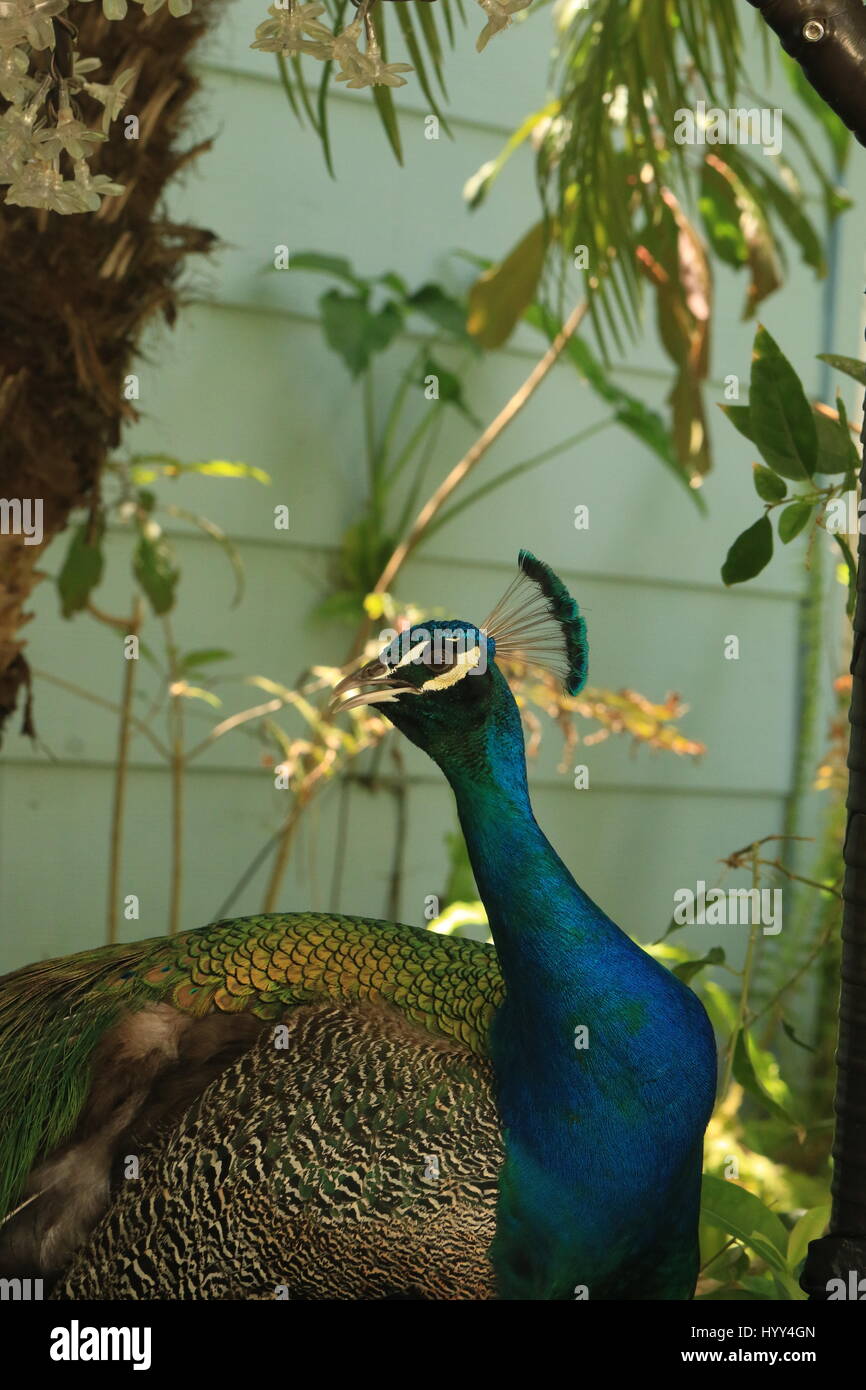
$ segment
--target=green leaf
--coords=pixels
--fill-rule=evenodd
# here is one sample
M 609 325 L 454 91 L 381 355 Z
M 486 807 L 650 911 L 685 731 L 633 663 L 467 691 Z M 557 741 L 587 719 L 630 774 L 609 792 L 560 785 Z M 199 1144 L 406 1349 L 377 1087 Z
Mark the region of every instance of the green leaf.
M 768 516 L 764 515 L 752 526 L 738 536 L 729 550 L 721 572 L 723 582 L 727 585 L 744 582 L 754 577 L 764 569 L 772 557 L 773 549 L 773 538 L 772 527 Z
M 818 354 L 819 360 L 825 362 L 835 369 L 840 371 L 849 376 L 862 385 L 866 387 L 866 362 L 849 356 L 829 353 Z
M 753 481 L 757 493 L 762 500 L 772 503 L 779 502 L 785 498 L 787 491 L 786 482 L 771 470 L 759 464 L 753 464 Z
M 212 460 L 185 465 L 183 471 L 196 473 L 208 476 L 231 478 L 249 478 L 257 481 L 265 485 L 270 485 L 271 479 L 269 474 L 256 466 L 238 462 L 232 462 L 221 460 Z
M 740 1241 L 761 1256 L 774 1271 L 786 1274 L 788 1269 L 787 1258 L 788 1234 L 780 1218 L 756 1196 L 736 1183 L 705 1174 L 703 1178 L 701 1212 L 702 1218 Z
M 359 289 L 364 289 L 367 283 L 356 274 L 348 258 L 309 251 L 291 253 L 289 264 L 291 269 L 300 269 L 321 272 L 334 278 L 338 278 Z
M 856 604 L 857 590 L 857 563 L 846 538 L 841 532 L 833 531 L 833 537 L 840 549 L 847 567 L 848 577 L 848 592 L 846 606 L 846 612 L 849 617 L 853 616 Z
M 767 1091 L 760 1081 L 756 1072 L 748 1033 L 742 1027 L 737 1032 L 733 1061 L 733 1076 L 748 1094 L 760 1101 L 767 1110 L 790 1125 L 796 1125 L 796 1121 L 786 1111 Z
M 817 1049 L 804 1041 L 798 1036 L 794 1028 L 783 1016 L 780 1020 L 783 1030 L 788 1038 L 797 1046 L 811 1053 L 816 1053 Z
M 702 165 L 700 191 L 698 206 L 704 228 L 713 251 L 725 263 L 738 269 L 748 261 L 748 248 L 740 223 L 740 211 L 730 183 L 722 177 L 705 161 Z
M 179 671 L 184 672 L 195 671 L 205 665 L 231 658 L 232 653 L 224 649 L 210 648 L 212 649 L 199 649 L 191 651 L 182 656 L 178 663 Z
M 768 466 L 784 477 L 799 480 L 811 478 L 817 464 L 817 434 L 813 411 L 795 370 L 763 325 L 759 325 L 754 341 L 749 400 L 750 420 L 755 442 Z
M 182 682 L 172 689 L 176 696 L 200 700 L 216 708 L 221 708 L 223 702 L 211 691 Z
M 438 400 L 453 405 L 477 427 L 481 429 L 481 423 L 473 414 L 465 401 L 462 385 L 457 375 L 446 368 L 435 358 L 428 356 L 424 362 L 418 379 L 422 386 L 426 384 L 428 378 L 435 377 L 438 383 Z
M 672 972 L 686 984 L 690 983 L 691 979 L 704 967 L 722 964 L 725 962 L 725 951 L 719 947 L 713 947 L 703 958 L 688 960 L 675 967 Z
M 163 535 L 149 536 L 142 531 L 133 559 L 133 572 L 156 614 L 163 615 L 171 610 L 175 602 L 175 591 L 181 572 L 174 566 L 172 553 Z
M 428 281 L 406 299 L 407 308 L 419 313 L 460 341 L 466 341 L 468 335 L 466 325 L 467 313 L 466 306 L 456 299 L 450 296 L 436 284 Z
M 572 337 L 566 345 L 563 357 L 571 362 L 600 398 L 614 407 L 615 420 L 651 449 L 687 490 L 690 497 L 699 510 L 705 510 L 705 505 L 699 491 L 690 486 L 688 476 L 677 458 L 672 439 L 662 416 L 640 399 L 614 383 L 584 338 Z M 533 304 L 524 315 L 525 321 L 552 339 L 561 328 L 561 324 L 552 313 L 540 304 Z
M 800 1217 L 789 1233 L 787 1249 L 787 1261 L 789 1270 L 796 1274 L 807 1253 L 810 1241 L 818 1239 L 825 1232 L 830 1216 L 830 1204 L 814 1207 Z
M 99 519 L 93 528 L 93 544 L 88 544 L 88 533 L 91 528 L 89 519 L 75 531 L 69 544 L 57 582 L 61 605 L 62 617 L 69 618 L 74 613 L 85 608 L 92 592 L 101 581 L 104 565 L 102 546 L 105 525 Z
M 805 501 L 795 501 L 786 507 L 779 516 L 778 528 L 780 538 L 785 545 L 798 535 L 808 523 L 812 515 L 813 504 Z
M 375 84 L 371 92 L 385 133 L 398 164 L 403 166 L 403 151 L 397 116 L 391 88 L 385 84 Z M 378 10 L 374 10 L 371 17 L 378 34 L 383 51 L 383 59 L 387 60 L 387 54 L 384 47 L 381 17 Z
M 822 241 L 812 223 L 802 210 L 802 198 L 796 197 L 754 162 L 748 171 L 757 184 L 764 206 L 774 209 L 781 222 L 798 246 L 804 263 L 823 277 L 827 269 Z
M 332 289 L 320 298 L 323 331 L 329 346 L 342 357 L 353 376 L 358 376 L 368 367 L 374 354 L 385 351 L 401 327 L 402 320 L 398 307 L 390 301 L 377 312 L 370 311 L 363 296 L 348 296 Z
M 328 595 L 313 607 L 311 616 L 314 621 L 329 621 L 356 622 L 363 613 L 363 594 L 358 591 L 339 590 Z
M 755 442 L 752 428 L 749 404 L 738 404 L 718 403 L 720 408 L 741 435 L 751 442 Z
M 226 478 L 250 478 L 268 486 L 271 481 L 270 475 L 258 467 L 241 462 L 233 462 L 222 460 L 207 460 L 188 463 L 164 454 L 135 455 L 131 462 L 130 475 L 135 483 L 151 482 L 160 476 L 175 477 L 191 473 Z M 140 497 L 151 498 L 151 493 L 139 493 Z
M 815 407 L 814 412 L 818 444 L 817 464 L 816 472 L 824 474 L 847 473 L 859 470 L 860 460 L 857 448 L 846 424 L 840 419 L 835 419 Z
M 531 229 L 503 261 L 484 272 L 471 288 L 469 294 L 468 332 L 485 348 L 494 349 L 506 342 L 516 325 L 535 297 L 545 260 L 548 243 L 548 229 L 542 220 Z
M 740 216 L 740 227 L 746 247 L 746 255 L 751 274 L 743 317 L 750 318 L 759 304 L 781 286 L 782 280 L 774 239 L 761 202 L 743 178 L 725 161 L 716 154 L 707 154 L 705 162 L 718 177 L 720 182 L 728 184 Z
M 237 606 L 243 596 L 244 588 L 244 569 L 240 553 L 234 544 L 218 525 L 207 518 L 175 504 L 167 504 L 160 509 L 169 515 L 186 521 L 195 526 L 212 539 L 223 549 L 231 565 L 235 579 L 235 592 L 231 606 Z

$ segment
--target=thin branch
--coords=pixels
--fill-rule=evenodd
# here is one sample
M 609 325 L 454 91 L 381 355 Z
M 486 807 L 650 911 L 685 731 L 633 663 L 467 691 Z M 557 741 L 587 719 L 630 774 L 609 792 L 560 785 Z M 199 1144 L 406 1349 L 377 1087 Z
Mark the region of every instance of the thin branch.
M 131 711 L 138 661 L 137 652 L 135 657 L 125 657 L 125 665 L 118 731 L 117 756 L 115 766 L 110 832 L 109 872 L 106 940 L 109 945 L 117 942 L 117 933 L 123 830 L 132 717 Z M 143 615 L 140 598 L 135 594 L 131 618 L 126 625 L 126 633 L 137 638 L 140 631 Z
M 41 669 L 31 668 L 32 675 L 77 695 L 116 714 L 122 713 L 120 705 Z M 130 714 L 130 725 L 148 738 L 163 758 L 170 762 L 171 754 L 167 747 L 145 723 Z
M 568 342 L 577 331 L 588 309 L 587 301 L 583 301 L 576 306 L 543 356 L 535 366 L 523 384 L 436 489 L 420 511 L 405 540 L 396 547 L 375 586 L 374 592 L 381 593 L 389 590 L 397 574 L 423 537 L 429 524 L 463 480 L 477 465 L 493 444 L 524 407 L 552 369 Z

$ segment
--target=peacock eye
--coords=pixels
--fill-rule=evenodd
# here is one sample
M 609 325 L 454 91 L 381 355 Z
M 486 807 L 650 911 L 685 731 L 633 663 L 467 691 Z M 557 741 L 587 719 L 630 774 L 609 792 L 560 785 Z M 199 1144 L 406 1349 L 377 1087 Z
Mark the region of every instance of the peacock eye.
M 450 646 L 434 654 L 431 652 L 430 658 L 423 663 L 433 676 L 444 674 L 450 671 L 458 658 L 457 646 Z

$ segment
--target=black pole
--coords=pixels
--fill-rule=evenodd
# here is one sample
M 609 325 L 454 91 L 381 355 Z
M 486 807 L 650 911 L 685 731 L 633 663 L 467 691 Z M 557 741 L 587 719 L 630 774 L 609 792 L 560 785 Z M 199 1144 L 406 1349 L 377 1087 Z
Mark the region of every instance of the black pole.
M 835 1106 L 836 1120 L 833 1153 L 832 1212 L 827 1234 L 810 1245 L 800 1284 L 813 1301 L 860 1297 L 860 1281 L 866 1274 L 866 536 L 861 525 L 858 541 L 857 599 L 855 608 L 848 769 L 847 825 L 843 852 L 844 864 L 841 977 Z M 780 39 L 784 50 L 799 62 L 809 82 L 861 143 L 866 145 L 866 8 L 861 0 L 750 0 Z M 866 497 L 866 417 L 860 438 L 865 450 L 860 477 L 861 497 Z

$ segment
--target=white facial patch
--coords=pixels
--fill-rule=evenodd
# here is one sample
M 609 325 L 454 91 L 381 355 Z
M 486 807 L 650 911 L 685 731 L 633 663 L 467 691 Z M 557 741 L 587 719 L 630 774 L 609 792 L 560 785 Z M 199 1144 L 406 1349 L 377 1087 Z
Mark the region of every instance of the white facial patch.
M 429 644 L 429 639 L 425 637 L 405 654 L 396 664 L 392 669 L 396 670 L 402 667 L 422 660 L 423 656 L 426 651 Z
M 420 688 L 421 692 L 441 690 L 451 687 L 470 673 L 473 668 L 477 665 L 480 657 L 480 647 L 476 645 L 468 651 L 459 653 L 456 661 L 450 668 L 441 674 L 431 678 L 422 684 Z

